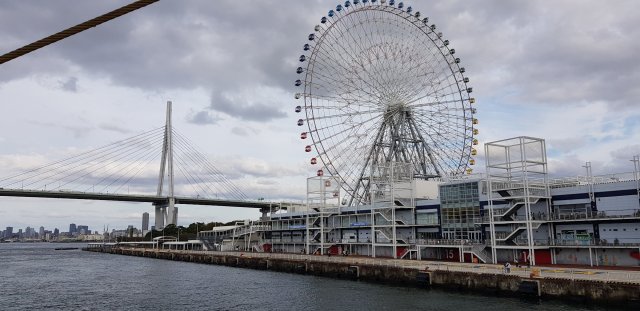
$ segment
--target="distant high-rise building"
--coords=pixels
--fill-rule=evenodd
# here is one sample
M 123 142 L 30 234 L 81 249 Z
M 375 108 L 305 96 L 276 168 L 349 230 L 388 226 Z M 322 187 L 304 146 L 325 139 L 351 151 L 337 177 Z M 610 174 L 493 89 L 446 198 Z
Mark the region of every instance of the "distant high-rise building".
M 148 212 L 144 212 L 142 215 L 142 229 L 143 233 L 147 231 L 148 231 L 149 227 L 149 214 Z
M 45 238 L 45 230 L 43 226 L 42 225 L 39 229 L 39 238 L 41 239 Z
M 4 237 L 7 238 L 12 238 L 13 234 L 13 227 L 6 227 L 5 233 Z
M 77 228 L 77 232 L 80 234 L 90 234 L 90 232 L 88 226 L 84 225 L 78 225 Z
M 59 237 L 59 229 L 57 228 L 55 228 L 53 232 L 53 235 L 57 237 L 58 235 Z
M 69 226 L 69 234 L 73 235 L 73 234 L 77 232 L 77 228 L 76 224 L 72 223 Z

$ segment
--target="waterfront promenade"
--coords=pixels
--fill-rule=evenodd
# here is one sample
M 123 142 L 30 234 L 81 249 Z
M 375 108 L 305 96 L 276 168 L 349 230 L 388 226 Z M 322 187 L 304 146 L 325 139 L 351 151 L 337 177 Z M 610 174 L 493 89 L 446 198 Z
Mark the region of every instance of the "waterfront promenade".
M 205 252 L 219 255 L 240 256 L 294 260 L 303 260 L 352 264 L 362 264 L 382 266 L 388 266 L 421 270 L 434 271 L 439 270 L 502 275 L 507 274 L 519 276 L 523 278 L 529 278 L 533 269 L 539 270 L 539 275 L 535 278 L 549 278 L 575 280 L 590 280 L 610 282 L 624 282 L 640 284 L 640 271 L 587 268 L 559 267 L 511 267 L 510 273 L 505 273 L 503 265 L 449 262 L 420 260 L 412 260 L 350 256 L 328 256 L 293 254 L 269 253 L 229 252 Z M 185 252 L 183 251 L 171 250 L 174 252 Z
M 589 280 L 603 282 L 618 282 L 640 284 L 640 270 L 619 270 L 624 267 L 600 268 L 565 267 L 519 267 L 512 266 L 509 273 L 505 273 L 503 265 L 418 260 L 362 257 L 358 256 L 327 256 L 284 253 L 263 253 L 238 251 L 232 252 L 153 249 L 134 248 L 141 252 L 154 252 L 168 254 L 193 254 L 253 258 L 330 263 L 353 265 L 365 265 L 413 269 L 420 271 L 441 271 L 464 272 L 480 274 L 509 275 L 525 278 L 530 278 L 532 272 L 537 272 L 536 279 Z

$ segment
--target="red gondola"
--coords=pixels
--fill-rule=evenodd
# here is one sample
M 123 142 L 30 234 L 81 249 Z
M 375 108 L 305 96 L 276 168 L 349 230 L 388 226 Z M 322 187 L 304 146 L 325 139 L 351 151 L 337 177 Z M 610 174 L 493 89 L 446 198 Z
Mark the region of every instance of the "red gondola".
M 317 164 L 317 159 L 315 158 L 311 158 L 310 164 L 311 163 L 313 165 Z
M 321 169 L 317 171 L 317 176 L 323 176 L 323 170 Z
M 302 132 L 300 136 L 301 139 L 306 139 L 308 134 L 306 133 L 308 132 Z
M 307 145 L 305 148 L 305 152 L 310 152 L 312 149 L 310 145 Z

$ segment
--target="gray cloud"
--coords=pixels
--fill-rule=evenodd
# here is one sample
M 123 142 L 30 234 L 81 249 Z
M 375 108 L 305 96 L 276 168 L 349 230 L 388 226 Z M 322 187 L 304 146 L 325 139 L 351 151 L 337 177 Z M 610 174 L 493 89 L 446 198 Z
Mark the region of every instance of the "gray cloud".
M 71 77 L 65 81 L 61 81 L 60 84 L 61 88 L 66 91 L 73 92 L 77 92 L 77 86 L 78 78 L 74 77 Z
M 132 132 L 132 131 L 126 128 L 119 126 L 115 124 L 102 123 L 97 127 L 103 130 L 110 131 L 123 134 L 128 134 Z
M 232 98 L 223 93 L 221 94 L 213 94 L 212 96 L 210 108 L 217 111 L 222 112 L 240 119 L 255 121 L 266 122 L 270 121 L 274 119 L 283 118 L 287 116 L 286 112 L 284 112 L 282 108 L 277 107 L 277 104 L 272 101 L 267 103 L 259 103 L 247 98 Z
M 257 120 L 256 115 L 265 112 L 269 118 L 282 117 L 281 110 L 272 111 L 272 103 L 239 103 L 225 98 L 247 87 L 262 85 L 277 87 L 292 93 L 293 69 L 305 38 L 319 18 L 335 5 L 335 1 L 267 1 L 253 2 L 192 0 L 160 2 L 43 49 L 20 60 L 8 63 L 0 74 L 0 82 L 37 72 L 65 72 L 71 63 L 98 76 L 107 76 L 116 84 L 151 89 L 204 87 L 212 92 L 211 108 L 247 120 Z M 468 71 L 478 96 L 490 97 L 511 88 L 518 96 L 511 104 L 561 103 L 604 100 L 615 106 L 631 106 L 640 95 L 640 63 L 635 61 L 635 55 L 640 48 L 640 30 L 636 16 L 635 1 L 618 1 L 615 6 L 605 2 L 564 0 L 549 6 L 544 0 L 515 3 L 495 0 L 470 2 L 458 0 L 429 2 L 413 1 L 413 7 L 431 17 L 456 49 Z M 18 1 L 0 4 L 0 28 L 16 30 L 0 34 L 0 49 L 6 51 L 48 35 L 54 29 L 62 29 L 124 4 L 124 1 L 89 3 L 68 0 L 61 2 Z M 27 23 L 29 27 L 13 27 Z
M 75 138 L 79 138 L 85 136 L 91 131 L 95 129 L 95 127 L 91 126 L 76 125 L 60 124 L 50 122 L 32 121 L 29 123 L 36 125 L 44 127 L 59 128 L 66 130 L 72 133 Z
M 231 130 L 232 133 L 239 136 L 247 136 L 249 135 L 248 131 L 244 128 L 238 127 L 233 127 Z
M 203 110 L 202 111 L 196 112 L 192 112 L 186 117 L 187 122 L 200 125 L 209 125 L 218 123 L 221 119 L 221 118 L 213 116 L 209 111 Z

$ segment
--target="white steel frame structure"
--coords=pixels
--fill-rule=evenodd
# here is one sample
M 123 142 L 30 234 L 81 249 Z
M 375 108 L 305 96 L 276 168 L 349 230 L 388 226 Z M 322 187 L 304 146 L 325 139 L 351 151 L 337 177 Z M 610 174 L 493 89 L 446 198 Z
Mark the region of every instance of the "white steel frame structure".
M 326 248 L 332 246 L 327 241 L 327 234 L 334 228 L 327 223 L 330 215 L 340 214 L 340 190 L 341 186 L 338 178 L 330 176 L 315 176 L 307 179 L 307 197 L 305 254 L 313 254 L 317 252 L 324 256 Z
M 526 247 L 528 251 L 528 256 L 531 264 L 535 266 L 535 254 L 533 234 L 534 227 L 531 206 L 541 200 L 546 201 L 546 215 L 551 214 L 549 205 L 550 195 L 547 166 L 546 147 L 544 139 L 521 136 L 513 138 L 485 143 L 487 197 L 488 195 L 490 236 L 492 257 L 493 264 L 497 262 L 496 250 L 497 246 L 496 227 L 497 221 L 501 225 L 509 225 L 514 231 L 510 234 L 517 235 L 522 226 L 522 220 L 510 220 L 507 216 L 524 208 L 524 222 L 527 239 Z M 508 201 L 506 209 L 496 210 L 497 201 Z M 537 221 L 538 227 L 541 222 Z
M 398 258 L 398 243 L 397 226 L 406 224 L 395 215 L 398 208 L 415 208 L 414 183 L 414 171 L 412 163 L 390 162 L 385 165 L 380 165 L 373 168 L 370 178 L 371 184 L 369 189 L 372 203 L 371 206 L 371 241 L 372 257 L 376 257 L 376 247 L 392 247 L 393 258 Z M 405 247 L 409 247 L 409 241 L 402 241 L 401 245 Z M 412 236 L 415 236 L 415 227 L 412 232 Z M 383 242 L 380 240 L 389 240 L 389 242 Z

